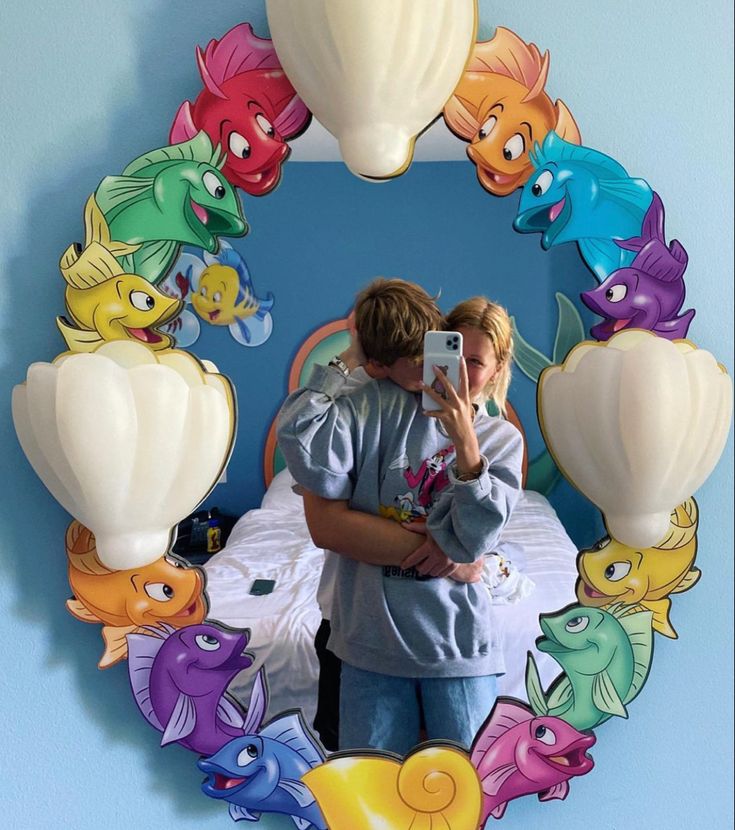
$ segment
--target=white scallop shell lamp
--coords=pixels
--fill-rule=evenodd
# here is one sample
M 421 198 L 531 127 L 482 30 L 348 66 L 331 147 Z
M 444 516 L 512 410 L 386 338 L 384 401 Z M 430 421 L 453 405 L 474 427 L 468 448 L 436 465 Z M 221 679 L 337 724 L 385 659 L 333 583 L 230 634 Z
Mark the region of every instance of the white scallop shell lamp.
M 63 354 L 52 363 L 33 363 L 28 369 L 26 382 L 14 388 L 12 406 L 15 428 L 22 447 L 33 468 L 56 500 L 72 515 L 95 534 L 100 561 L 113 571 L 140 567 L 155 561 L 169 549 L 175 525 L 195 509 L 215 485 L 230 455 L 233 445 L 236 416 L 234 395 L 230 383 L 211 363 L 201 363 L 185 351 L 172 350 L 156 353 L 142 344 L 124 341 L 107 342 L 92 353 Z
M 266 6 L 269 25 L 276 52 L 292 85 L 319 122 L 338 139 L 342 158 L 352 172 L 364 178 L 383 179 L 401 175 L 411 162 L 416 137 L 437 118 L 457 85 L 474 43 L 476 27 L 476 0 L 292 0 L 267 0 Z
M 671 510 L 694 494 L 713 470 L 725 446 L 732 414 L 732 382 L 724 367 L 708 352 L 685 340 L 671 341 L 640 329 L 618 333 L 604 343 L 585 341 L 574 348 L 561 366 L 551 366 L 541 374 L 538 393 L 539 418 L 546 444 L 565 476 L 603 512 L 609 533 L 620 542 L 634 548 L 654 547 L 667 533 Z

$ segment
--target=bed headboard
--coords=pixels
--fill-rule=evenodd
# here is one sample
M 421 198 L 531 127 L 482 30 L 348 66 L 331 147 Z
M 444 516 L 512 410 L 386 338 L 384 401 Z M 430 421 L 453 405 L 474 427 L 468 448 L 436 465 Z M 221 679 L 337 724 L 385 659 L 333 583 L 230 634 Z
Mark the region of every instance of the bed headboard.
M 288 394 L 299 388 L 304 382 L 314 363 L 325 364 L 335 355 L 346 349 L 349 344 L 349 338 L 347 318 L 342 318 L 323 325 L 310 334 L 299 348 L 291 364 L 288 375 Z M 285 462 L 277 446 L 276 433 L 276 419 L 270 425 L 264 449 L 263 472 L 266 487 L 269 486 L 275 474 L 285 467 Z M 507 419 L 519 429 L 523 438 L 524 449 L 522 467 L 523 485 L 525 488 L 528 472 L 528 451 L 525 431 L 516 411 L 510 402 L 507 402 Z

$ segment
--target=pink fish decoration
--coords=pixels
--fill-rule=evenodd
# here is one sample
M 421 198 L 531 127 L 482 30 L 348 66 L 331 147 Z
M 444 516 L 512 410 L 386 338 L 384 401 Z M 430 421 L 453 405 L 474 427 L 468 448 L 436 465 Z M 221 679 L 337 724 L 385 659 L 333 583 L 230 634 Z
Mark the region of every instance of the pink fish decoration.
M 471 761 L 477 770 L 482 785 L 483 799 L 481 827 L 491 815 L 497 819 L 502 817 L 510 800 L 529 794 L 538 793 L 539 800 L 565 799 L 569 791 L 569 778 L 586 774 L 594 767 L 594 761 L 585 753 L 596 741 L 594 734 L 581 732 L 559 718 L 547 716 L 537 717 L 525 706 L 506 698 L 499 698 L 488 720 L 478 734 L 472 746 Z

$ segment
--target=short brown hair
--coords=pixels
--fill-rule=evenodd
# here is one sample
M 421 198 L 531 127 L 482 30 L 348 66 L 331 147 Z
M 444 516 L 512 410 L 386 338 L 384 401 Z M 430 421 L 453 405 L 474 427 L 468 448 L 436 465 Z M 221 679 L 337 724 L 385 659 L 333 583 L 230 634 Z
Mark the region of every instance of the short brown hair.
M 512 325 L 506 309 L 482 296 L 477 296 L 459 303 L 447 316 L 446 324 L 447 330 L 456 330 L 461 327 L 474 328 L 481 330 L 488 336 L 492 343 L 498 365 L 498 370 L 494 378 L 483 391 L 484 401 L 493 400 L 502 414 L 506 415 L 506 403 L 507 393 L 511 378 L 511 367 L 513 351 Z
M 355 324 L 359 341 L 366 358 L 386 366 L 391 366 L 400 358 L 419 359 L 423 354 L 423 339 L 426 331 L 443 329 L 443 318 L 434 300 L 419 285 L 397 278 L 388 279 L 380 277 L 374 280 L 358 294 L 355 306 Z

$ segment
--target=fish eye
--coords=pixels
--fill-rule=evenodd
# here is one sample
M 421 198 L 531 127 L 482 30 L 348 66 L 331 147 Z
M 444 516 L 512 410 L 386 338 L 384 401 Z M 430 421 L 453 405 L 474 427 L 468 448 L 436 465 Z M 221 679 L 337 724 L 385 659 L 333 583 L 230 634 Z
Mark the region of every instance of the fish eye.
M 178 568 L 184 568 L 183 563 L 174 557 L 166 555 L 164 557 L 165 562 L 173 567 Z
M 232 132 L 229 137 L 229 141 L 228 143 L 230 152 L 237 157 L 245 159 L 249 157 L 251 153 L 251 146 L 247 139 L 237 132 Z
M 580 633 L 586 629 L 589 623 L 589 618 L 585 616 L 578 616 L 571 619 L 566 623 L 565 628 L 569 633 Z
M 534 737 L 541 742 L 547 745 L 554 745 L 556 742 L 556 734 L 550 729 L 544 725 L 540 725 L 535 728 Z
M 202 178 L 202 182 L 205 188 L 210 195 L 217 199 L 221 199 L 225 197 L 226 191 L 219 178 L 211 171 L 206 171 Z
M 207 295 L 207 287 L 205 286 L 201 286 L 200 290 L 200 294 L 202 297 L 206 297 Z
M 497 123 L 497 118 L 494 116 L 490 116 L 483 124 L 478 132 L 478 136 L 480 140 L 481 140 L 488 136 L 493 130 Z
M 274 137 L 275 133 L 274 127 L 266 117 L 262 114 L 258 114 L 256 117 L 256 122 L 263 132 L 270 137 Z
M 162 583 L 150 583 L 145 585 L 145 591 L 148 596 L 156 601 L 165 602 L 174 597 L 174 590 L 168 584 Z
M 155 305 L 155 299 L 150 295 L 143 291 L 137 290 L 132 290 L 129 295 L 129 299 L 132 306 L 138 310 L 145 311 L 153 309 Z
M 214 651 L 220 648 L 220 643 L 214 636 L 203 634 L 196 636 L 195 641 L 196 645 L 201 649 L 205 651 Z
M 505 144 L 503 150 L 503 155 L 506 161 L 512 161 L 518 159 L 525 151 L 525 141 L 522 135 L 516 132 Z
M 222 293 L 218 291 L 217 291 L 212 295 L 212 300 L 215 302 L 220 302 L 222 298 Z
M 619 284 L 607 289 L 606 294 L 605 293 L 606 298 L 609 302 L 616 303 L 624 299 L 627 294 L 627 286 Z
M 551 172 L 545 169 L 539 176 L 531 188 L 531 191 L 534 196 L 539 197 L 546 193 L 553 181 L 553 176 Z
M 605 578 L 611 581 L 618 581 L 627 576 L 631 569 L 631 563 L 627 561 L 613 562 L 606 568 L 604 574 Z
M 246 746 L 237 756 L 236 762 L 239 767 L 245 767 L 258 757 L 259 754 L 257 746 L 251 743 Z

